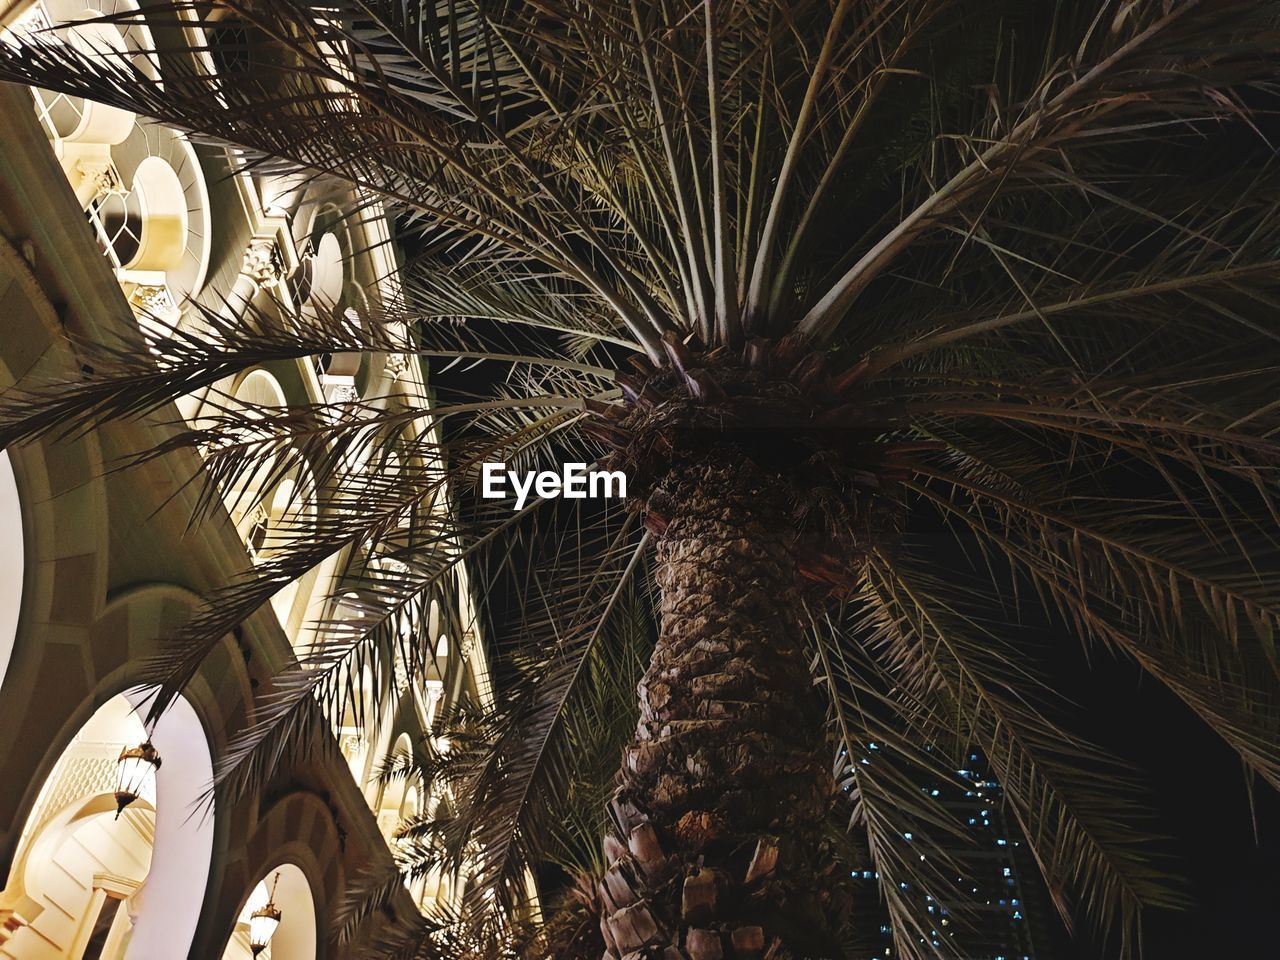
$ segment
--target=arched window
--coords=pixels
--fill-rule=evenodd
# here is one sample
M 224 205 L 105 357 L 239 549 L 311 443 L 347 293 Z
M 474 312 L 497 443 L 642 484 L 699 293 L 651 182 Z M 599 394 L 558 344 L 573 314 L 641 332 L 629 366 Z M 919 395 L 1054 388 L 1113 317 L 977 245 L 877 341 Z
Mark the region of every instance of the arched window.
M 253 471 L 238 476 L 222 488 L 224 504 L 254 563 L 264 563 L 295 538 L 306 536 L 314 527 L 318 514 L 316 481 L 310 467 L 294 458 L 287 460 L 264 456 Z M 286 400 L 282 386 L 273 375 L 261 368 L 242 375 L 231 390 L 231 408 L 240 410 L 250 422 L 244 427 L 242 440 L 252 440 L 257 429 L 252 422 L 265 420 L 273 415 L 274 408 L 285 408 Z M 282 623 L 288 628 L 299 592 L 299 581 L 293 581 L 274 596 L 271 603 Z
M 7 452 L 0 452 L 0 542 L 5 546 L 0 553 L 0 682 L 3 681 L 15 644 L 19 621 L 24 578 L 24 545 L 21 507 L 16 482 Z
M 411 785 L 409 778 L 401 775 L 390 779 L 383 785 L 376 812 L 376 817 L 380 830 L 389 843 L 393 841 L 393 837 L 404 815 L 405 804 Z M 412 743 L 407 734 L 402 733 L 397 738 L 386 759 L 388 765 L 401 763 L 412 756 Z
M 279 923 L 266 949 L 259 954 L 257 960 L 315 960 L 317 944 L 316 912 L 310 884 L 306 875 L 297 865 L 283 863 L 268 870 L 255 885 L 244 903 L 238 916 L 235 930 L 222 956 L 222 960 L 252 960 L 253 956 L 250 940 L 250 921 L 253 913 L 271 901 L 280 913 Z
M 235 399 L 247 405 L 251 404 L 259 406 L 284 406 L 286 402 L 283 389 L 278 380 L 265 370 L 257 369 L 248 372 L 233 389 Z
M 325 232 L 315 242 L 304 245 L 299 265 L 287 280 L 291 300 L 304 315 L 318 315 L 333 316 L 342 304 L 345 286 L 344 271 L 345 255 L 337 235 Z
M 428 635 L 433 639 L 439 636 L 441 628 L 441 608 L 438 600 L 432 599 L 429 608 L 427 623 Z
M 91 172 L 76 169 L 83 159 L 109 158 L 109 154 L 89 149 L 93 146 L 111 146 L 122 142 L 131 132 L 135 119 L 132 113 L 115 107 L 49 91 L 35 90 L 38 116 L 50 136 L 60 146 L 59 157 L 69 169 L 68 174 Z M 56 8 L 67 4 L 54 4 L 54 12 L 47 11 L 42 3 L 33 5 L 26 18 L 29 27 L 45 31 L 56 23 L 70 22 L 55 35 L 79 52 L 88 55 L 128 53 L 130 48 L 123 33 L 114 24 L 91 22 L 102 13 L 91 9 L 65 11 L 60 17 Z
M 188 228 L 186 198 L 176 172 L 161 158 L 149 155 L 139 163 L 127 192 L 105 194 L 90 203 L 90 217 L 95 221 L 103 251 L 118 270 L 163 273 L 179 266 L 185 253 Z
M 140 689 L 115 696 L 95 712 L 59 758 L 28 816 L 3 900 L 26 905 L 19 913 L 22 924 L 4 946 L 6 958 L 35 960 L 55 954 L 60 957 L 185 955 L 196 929 L 211 857 L 213 830 L 212 809 L 199 810 L 213 772 L 205 731 L 191 706 L 180 697 L 148 733 L 139 717 L 150 692 Z M 117 759 L 121 750 L 149 739 L 162 759 L 154 778 L 116 819 Z
M 126 140 L 136 128 L 136 117 L 129 111 L 67 95 L 33 88 L 37 116 L 54 146 L 55 152 L 82 204 L 86 205 L 98 190 L 118 188 L 110 149 Z M 9 28 L 13 34 L 36 33 L 46 40 L 51 36 L 87 56 L 128 56 L 139 69 L 153 77 L 158 77 L 151 38 L 147 28 L 140 23 L 124 26 L 102 21 L 103 16 L 137 9 L 136 4 L 119 0 L 105 0 L 97 5 L 80 0 L 42 0 L 32 4 Z
M 125 294 L 143 324 L 177 322 L 183 301 L 203 286 L 210 258 L 209 197 L 196 152 L 181 134 L 156 124 L 140 123 L 132 112 L 33 88 L 37 114 L 102 250 L 120 279 Z M 139 18 L 127 23 L 109 22 L 103 18 L 139 10 L 134 0 L 43 0 L 30 8 L 11 29 L 15 32 L 44 31 L 88 56 L 126 57 L 145 74 L 160 83 L 160 74 L 150 31 Z
M 423 913 L 429 915 L 451 906 L 456 906 L 453 900 L 455 892 L 460 887 L 454 882 L 456 878 L 436 867 L 425 874 L 415 886 L 411 888 L 415 901 Z M 426 806 L 432 820 L 445 820 L 453 816 L 454 811 L 451 797 L 446 786 L 442 792 L 428 799 Z
M 345 229 L 331 231 L 318 231 L 299 241 L 300 263 L 287 280 L 290 299 L 302 318 L 330 320 L 356 333 L 360 330 L 367 314 L 367 303 L 362 295 L 354 299 L 352 294 L 360 289 L 348 279 L 349 244 Z M 363 352 L 355 350 L 324 355 L 316 360 L 316 371 L 326 398 L 333 402 L 350 402 L 360 398 L 355 382 L 364 357 Z
M 185 299 L 203 288 L 209 264 L 211 247 L 210 204 L 204 177 L 193 148 L 180 134 L 161 126 L 140 124 L 125 142 L 111 149 L 122 191 L 99 194 L 89 205 L 88 215 L 131 303 L 137 314 L 157 316 L 169 323 L 175 322 Z
M 366 664 L 352 679 L 348 704 L 337 733 L 341 751 L 347 761 L 353 777 L 362 791 L 366 788 L 369 777 L 369 766 L 371 745 L 377 732 L 378 720 L 375 708 L 376 696 L 374 673 Z
M 422 811 L 422 807 L 419 793 L 416 786 L 410 786 L 407 790 L 401 808 L 401 816 L 403 820 L 410 820 L 418 817 Z
M 244 374 L 231 390 L 232 409 L 244 412 L 249 419 L 254 421 L 267 418 L 273 408 L 286 406 L 284 391 L 277 379 L 265 370 L 256 369 Z M 251 475 L 241 475 L 225 485 L 222 492 L 226 506 L 237 528 L 245 538 L 255 522 L 253 513 L 262 498 L 261 483 L 271 475 L 274 461 L 265 457 L 263 465 Z M 238 440 L 248 442 L 259 436 L 256 426 L 247 426 Z
M 263 462 L 251 475 L 241 476 L 223 492 L 228 509 L 255 563 L 267 560 L 289 539 L 305 533 L 316 520 L 316 485 L 311 470 L 304 463 L 293 463 L 286 469 L 277 469 L 275 458 L 264 458 Z M 269 417 L 272 409 L 286 407 L 285 393 L 278 380 L 265 370 L 257 369 L 246 373 L 232 391 L 232 400 L 253 419 Z

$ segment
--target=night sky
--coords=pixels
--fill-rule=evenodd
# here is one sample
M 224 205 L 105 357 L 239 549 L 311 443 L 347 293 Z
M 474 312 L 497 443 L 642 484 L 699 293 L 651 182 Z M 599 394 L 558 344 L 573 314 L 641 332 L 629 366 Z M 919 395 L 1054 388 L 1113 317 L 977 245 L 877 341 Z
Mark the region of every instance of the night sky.
M 1155 830 L 1168 838 L 1163 845 L 1177 872 L 1188 878 L 1193 907 L 1186 912 L 1148 911 L 1144 932 L 1145 955 L 1153 960 L 1220 960 L 1224 958 L 1265 958 L 1278 956 L 1275 918 L 1280 910 L 1280 799 L 1264 784 L 1255 791 L 1259 836 L 1256 842 L 1241 761 L 1168 691 L 1132 666 L 1101 653 L 1086 665 L 1078 642 L 1065 639 L 1060 658 L 1063 687 L 1074 691 L 1081 710 L 1081 731 L 1128 762 L 1149 787 L 1158 822 Z M 1062 929 L 1056 960 L 1096 960 L 1113 954 L 1092 941 L 1069 939 Z

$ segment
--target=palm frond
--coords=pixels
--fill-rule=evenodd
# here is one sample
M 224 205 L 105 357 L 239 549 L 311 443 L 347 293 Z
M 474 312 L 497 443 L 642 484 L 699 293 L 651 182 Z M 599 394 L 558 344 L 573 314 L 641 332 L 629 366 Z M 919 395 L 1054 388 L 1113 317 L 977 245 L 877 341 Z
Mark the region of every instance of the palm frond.
M 976 745 L 991 762 L 1063 917 L 1118 932 L 1122 953 L 1138 944 L 1140 909 L 1179 903 L 1149 855 L 1134 783 L 1062 722 L 1015 629 L 982 620 L 1021 607 L 1028 587 L 1057 625 L 1125 655 L 1179 696 L 1265 781 L 1280 788 L 1277 536 L 1280 197 L 1274 180 L 1276 7 L 1265 2 L 774 0 L 765 3 L 544 0 L 536 4 L 458 0 L 226 0 L 160 3 L 102 18 L 123 27 L 144 20 L 158 41 L 162 77 L 132 59 L 65 43 L 65 26 L 0 44 L 0 77 L 92 99 L 168 123 L 198 142 L 235 146 L 237 175 L 287 173 L 390 210 L 404 248 L 403 296 L 360 315 L 284 315 L 283 305 L 193 304 L 181 325 L 146 324 L 110 343 L 71 342 L 76 382 L 22 382 L 0 398 L 0 445 L 71 438 L 112 419 L 152 418 L 163 438 L 115 467 L 193 449 L 204 458 L 192 524 L 237 518 L 301 474 L 251 568 L 223 588 L 142 667 L 170 699 L 242 621 L 323 561 L 336 567 L 334 587 L 310 641 L 268 681 L 217 770 L 224 790 L 259 788 L 288 751 L 309 749 L 370 694 L 357 678 L 377 664 L 375 700 L 428 669 L 422 613 L 468 563 L 488 572 L 519 607 L 497 648 L 506 695 L 494 714 L 458 709 L 447 726 L 452 748 L 382 772 L 449 787 L 450 809 L 403 825 L 397 868 L 360 879 L 344 920 L 348 935 L 401 900 L 402 873 L 472 869 L 464 906 L 381 939 L 388 956 L 504 956 L 538 939 L 517 922 L 526 869 L 547 860 L 584 879 L 600 868 L 595 814 L 631 713 L 620 707 L 655 624 L 642 513 L 535 502 L 516 514 L 477 501 L 477 466 L 492 458 L 527 467 L 608 457 L 622 412 L 708 404 L 698 430 L 779 466 L 769 443 L 799 434 L 822 446 L 805 464 L 832 481 L 799 512 L 797 566 L 839 565 L 848 606 L 813 610 L 814 685 L 828 697 L 834 773 L 850 801 L 843 810 L 881 876 L 898 954 L 925 956 L 918 888 L 963 911 L 949 880 L 956 825 L 919 781 L 950 776 L 955 754 Z M 233 397 L 233 377 L 252 368 L 357 352 L 434 360 L 432 386 L 345 404 L 252 405 Z M 977 557 L 978 582 L 961 591 L 915 541 L 922 529 Z M 806 554 L 824 511 L 872 518 L 847 543 Z M 762 379 L 779 395 L 819 399 L 773 418 L 737 401 Z M 203 405 L 185 424 L 169 404 L 199 391 Z M 743 374 L 727 391 L 707 372 L 720 364 Z M 656 396 L 665 376 L 685 391 Z
M 1176 907 L 1184 900 L 1169 887 L 1170 877 L 1152 863 L 1142 834 L 1135 829 L 1135 788 L 1116 763 L 1051 720 L 1027 698 L 1028 679 L 1011 646 L 969 620 L 947 599 L 948 587 L 898 561 L 892 566 L 875 564 L 868 598 L 879 607 L 881 655 L 902 659 L 905 669 L 894 674 L 917 697 L 929 683 L 936 686 L 932 701 L 945 697 L 939 716 L 922 718 L 921 729 L 955 730 L 983 750 L 1004 790 L 1009 809 L 1023 831 L 1066 925 L 1071 926 L 1077 908 L 1101 931 L 1118 933 L 1122 951 L 1132 951 L 1140 940 L 1139 915 L 1144 906 Z

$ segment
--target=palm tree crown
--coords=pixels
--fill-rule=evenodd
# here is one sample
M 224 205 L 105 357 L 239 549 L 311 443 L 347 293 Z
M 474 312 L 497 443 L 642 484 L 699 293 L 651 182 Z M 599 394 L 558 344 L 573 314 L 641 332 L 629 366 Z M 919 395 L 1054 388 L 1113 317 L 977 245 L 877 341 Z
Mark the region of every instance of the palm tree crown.
M 465 377 L 441 375 L 439 397 L 392 408 L 357 402 L 278 411 L 226 404 L 139 458 L 194 445 L 206 454 L 210 512 L 237 478 L 309 463 L 326 509 L 242 581 L 214 595 L 149 671 L 177 691 L 226 632 L 292 579 L 354 543 L 338 580 L 367 616 L 321 623 L 315 647 L 281 674 L 219 771 L 226 790 L 264 778 L 278 756 L 351 701 L 353 664 L 386 649 L 412 674 L 427 655 L 413 644 L 412 614 L 439 579 L 462 562 L 482 563 L 511 605 L 511 691 L 498 715 L 454 717 L 455 748 L 415 772 L 451 783 L 453 808 L 405 826 L 408 870 L 473 861 L 466 935 L 494 950 L 482 926 L 510 905 L 529 863 L 549 859 L 589 876 L 579 908 L 605 918 L 572 948 L 611 956 L 748 957 L 837 950 L 848 898 L 834 874 L 850 827 L 880 874 L 899 957 L 932 954 L 920 891 L 954 902 L 945 866 L 951 815 L 918 787 L 973 748 L 984 752 L 1065 920 L 1085 919 L 1136 946 L 1139 909 L 1178 901 L 1140 843 L 1127 778 L 1065 726 L 1020 617 L 1033 604 L 1091 645 L 1131 658 L 1237 750 L 1250 774 L 1280 788 L 1280 706 L 1274 633 L 1280 602 L 1276 536 L 1279 224 L 1273 163 L 1277 10 L 1246 0 L 1087 0 L 1046 4 L 918 0 L 545 0 L 541 2 L 221 0 L 146 5 L 153 31 L 204 17 L 210 50 L 251 49 L 252 68 L 172 65 L 161 86 L 127 59 L 86 53 L 44 36 L 0 48 L 0 77 L 106 101 L 246 152 L 249 173 L 341 180 L 392 206 L 401 226 L 403 297 L 365 318 L 200 312 L 139 344 L 81 344 L 94 372 L 76 385 L 21 384 L 0 406 L 4 443 L 159 410 L 175 398 L 267 361 L 366 350 L 484 364 Z M 537 498 L 518 512 L 477 498 L 483 462 L 549 467 L 568 459 L 626 471 L 626 506 Z M 599 781 L 623 749 L 617 790 L 577 790 L 574 811 L 612 799 L 594 818 L 566 812 L 566 783 Z M 639 699 L 610 708 L 600 695 L 639 682 Z M 460 501 L 452 521 L 421 507 L 441 496 Z M 445 933 L 437 922 L 415 943 L 425 957 Z

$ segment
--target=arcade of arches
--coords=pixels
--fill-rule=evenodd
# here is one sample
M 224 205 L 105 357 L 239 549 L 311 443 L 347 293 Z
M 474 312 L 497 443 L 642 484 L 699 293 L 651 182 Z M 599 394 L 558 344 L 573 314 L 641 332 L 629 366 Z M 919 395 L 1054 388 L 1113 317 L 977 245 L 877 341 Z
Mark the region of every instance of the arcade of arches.
M 437 666 L 424 681 L 408 684 L 394 664 L 369 664 L 359 681 L 361 691 L 380 689 L 379 709 L 354 709 L 332 731 L 337 748 L 283 763 L 263 791 L 226 800 L 208 790 L 219 759 L 253 711 L 258 688 L 308 640 L 309 624 L 344 611 L 337 561 L 324 563 L 284 589 L 225 640 L 173 705 L 153 723 L 131 668 L 195 610 L 201 597 L 273 554 L 281 528 L 316 523 L 326 509 L 305 466 L 272 478 L 271 485 L 222 489 L 225 511 L 193 539 L 187 526 L 197 493 L 187 481 L 203 468 L 195 452 L 174 455 L 122 474 L 104 466 L 155 441 L 153 423 L 129 421 L 69 439 L 30 442 L 0 457 L 0 960 L 238 960 L 252 956 L 250 921 L 270 903 L 280 916 L 263 959 L 298 960 L 347 956 L 333 945 L 332 917 L 353 877 L 390 863 L 399 821 L 450 801 L 408 784 L 382 787 L 373 776 L 386 760 L 425 742 L 441 712 L 460 697 L 492 698 L 465 570 L 421 614 Z M 247 308 L 329 314 L 359 325 L 372 304 L 394 294 L 395 266 L 383 212 L 365 196 L 338 197 L 278 178 L 225 175 L 243 161 L 117 110 L 42 91 L 0 85 L 0 391 L 27 380 L 79 375 L 65 333 L 90 341 L 135 337 L 157 318 L 179 325 L 196 322 L 193 303 L 233 319 Z M 217 399 L 281 406 L 339 400 L 392 403 L 398 391 L 424 392 L 423 370 L 413 358 L 340 355 L 316 361 L 276 362 L 178 402 L 170 415 L 196 422 Z M 167 31 L 92 21 L 138 8 L 134 0 L 0 0 L 0 40 L 49 27 L 56 42 L 121 51 L 162 83 Z M 455 902 L 466 875 L 423 877 L 394 908 L 426 911 Z M 118 811 L 121 785 L 132 786 L 129 801 Z M 145 744 L 160 764 L 120 756 L 144 756 Z

